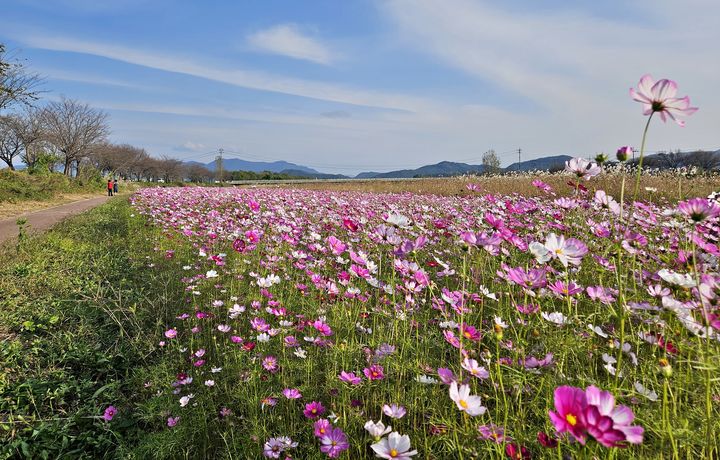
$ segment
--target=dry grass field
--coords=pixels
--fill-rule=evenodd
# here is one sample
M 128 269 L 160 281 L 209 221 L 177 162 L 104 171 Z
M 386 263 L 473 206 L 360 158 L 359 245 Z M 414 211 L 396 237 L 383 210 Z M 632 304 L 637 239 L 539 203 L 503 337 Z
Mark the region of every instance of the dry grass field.
M 409 193 L 447 195 L 468 195 L 480 193 L 488 193 L 504 195 L 518 193 L 524 196 L 540 196 L 544 193 L 532 184 L 533 180 L 540 180 L 551 186 L 558 195 L 566 197 L 573 188 L 567 183 L 574 180 L 573 176 L 562 174 L 538 174 L 534 175 L 502 176 L 466 176 L 446 178 L 426 178 L 406 181 L 358 180 L 343 182 L 315 182 L 304 184 L 293 184 L 292 188 L 315 190 L 378 192 L 391 193 Z M 706 197 L 712 192 L 720 190 L 720 176 L 704 176 L 686 177 L 677 174 L 669 175 L 644 175 L 641 179 L 639 199 L 658 203 L 666 201 L 672 203 L 692 197 Z M 581 183 L 591 191 L 602 189 L 619 201 L 622 185 L 622 176 L 617 174 L 601 174 L 590 181 Z M 625 199 L 632 199 L 635 182 L 635 176 L 628 174 L 625 178 Z M 480 186 L 477 192 L 467 188 L 468 183 Z

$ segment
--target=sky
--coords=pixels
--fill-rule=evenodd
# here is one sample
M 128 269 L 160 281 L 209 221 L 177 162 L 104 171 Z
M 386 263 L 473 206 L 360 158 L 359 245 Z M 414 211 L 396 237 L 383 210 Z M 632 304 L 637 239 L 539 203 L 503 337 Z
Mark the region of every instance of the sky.
M 466 0 L 285 0 L 242 1 L 142 0 L 2 0 L 0 40 L 45 78 L 45 101 L 68 97 L 101 109 L 110 114 L 111 141 L 144 147 L 151 155 L 210 162 L 221 147 L 227 157 L 258 161 L 285 160 L 331 173 L 354 174 L 363 171 L 387 171 L 446 161 L 479 164 L 485 151 L 493 148 L 504 166 L 516 161 L 521 148 L 523 160 L 552 155 L 593 156 L 601 151 L 612 155 L 620 145 L 639 146 L 645 121 L 640 105 L 627 95 L 643 74 L 675 80 L 698 110 L 683 127 L 653 119 L 647 150 L 720 149 L 720 51 L 719 2 L 715 0 L 502 1 Z

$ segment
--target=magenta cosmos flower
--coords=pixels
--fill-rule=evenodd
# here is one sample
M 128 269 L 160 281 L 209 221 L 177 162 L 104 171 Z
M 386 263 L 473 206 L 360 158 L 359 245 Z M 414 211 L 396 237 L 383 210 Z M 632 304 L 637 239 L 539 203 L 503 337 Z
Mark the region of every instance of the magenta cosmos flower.
M 108 422 L 112 420 L 115 415 L 117 414 L 117 410 L 114 406 L 110 405 L 110 406 L 106 408 L 103 415 L 103 419 Z
M 568 432 L 576 439 L 584 445 L 588 434 L 606 447 L 622 447 L 626 443 L 637 444 L 642 443 L 644 430 L 642 426 L 630 425 L 634 419 L 634 414 L 627 406 L 616 406 L 614 396 L 609 392 L 601 390 L 594 386 L 590 386 L 584 391 L 579 388 L 567 386 L 560 386 L 555 391 L 555 406 L 557 413 L 550 411 L 549 415 L 558 433 Z
M 675 118 L 679 116 L 689 116 L 696 112 L 699 108 L 690 107 L 690 101 L 688 96 L 680 98 L 676 97 L 677 89 L 677 83 L 671 80 L 663 79 L 655 82 L 650 74 L 645 74 L 640 80 L 637 89 L 633 88 L 630 89 L 630 95 L 632 99 L 643 104 L 644 115 L 650 115 L 658 111 L 663 122 L 666 121 L 668 117 L 677 123 L 681 127 L 685 125 L 685 121 Z
M 585 411 L 587 407 L 587 399 L 584 391 L 579 388 L 568 386 L 561 386 L 555 389 L 554 396 L 554 403 L 557 413 L 549 410 L 549 416 L 558 433 L 570 432 L 580 443 L 585 444 L 586 436 L 585 415 Z
M 306 404 L 304 412 L 305 417 L 313 419 L 321 416 L 325 411 L 325 407 L 321 403 L 316 401 L 312 401 L 311 403 Z
M 588 433 L 606 447 L 619 447 L 623 441 L 633 444 L 643 443 L 643 427 L 630 425 L 634 419 L 634 415 L 631 409 L 623 405 L 616 406 L 614 397 L 610 392 L 601 390 L 594 386 L 589 386 L 585 392 L 588 404 L 585 417 Z
M 384 368 L 380 365 L 376 364 L 364 369 L 363 372 L 368 380 L 382 380 L 384 377 Z

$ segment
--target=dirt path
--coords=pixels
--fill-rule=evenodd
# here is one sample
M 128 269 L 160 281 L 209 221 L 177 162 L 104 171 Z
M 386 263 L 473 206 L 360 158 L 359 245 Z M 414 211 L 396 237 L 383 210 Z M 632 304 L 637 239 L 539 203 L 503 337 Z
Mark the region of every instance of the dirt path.
M 110 197 L 104 196 L 78 201 L 21 215 L 6 219 L 0 220 L 0 243 L 12 238 L 17 237 L 18 231 L 17 220 L 23 218 L 27 219 L 26 227 L 30 233 L 46 230 L 67 217 L 78 214 L 101 204 L 105 202 Z

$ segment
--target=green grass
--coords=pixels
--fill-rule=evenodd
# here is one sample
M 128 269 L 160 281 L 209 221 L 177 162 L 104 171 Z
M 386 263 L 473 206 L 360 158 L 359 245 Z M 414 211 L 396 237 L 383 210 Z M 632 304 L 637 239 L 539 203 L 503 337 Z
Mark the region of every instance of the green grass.
M 129 410 L 136 393 L 136 371 L 155 359 L 152 336 L 158 323 L 168 320 L 162 315 L 172 307 L 164 296 L 178 277 L 158 275 L 147 276 L 147 262 L 143 256 L 152 249 L 140 225 L 128 217 L 129 207 L 125 200 L 116 199 L 101 207 L 63 223 L 44 236 L 22 241 L 17 249 L 6 244 L 0 252 L 0 444 L 0 458 L 100 458 L 112 456 L 119 445 L 138 438 L 145 430 Z M 110 426 L 99 418 L 110 403 L 121 411 Z

